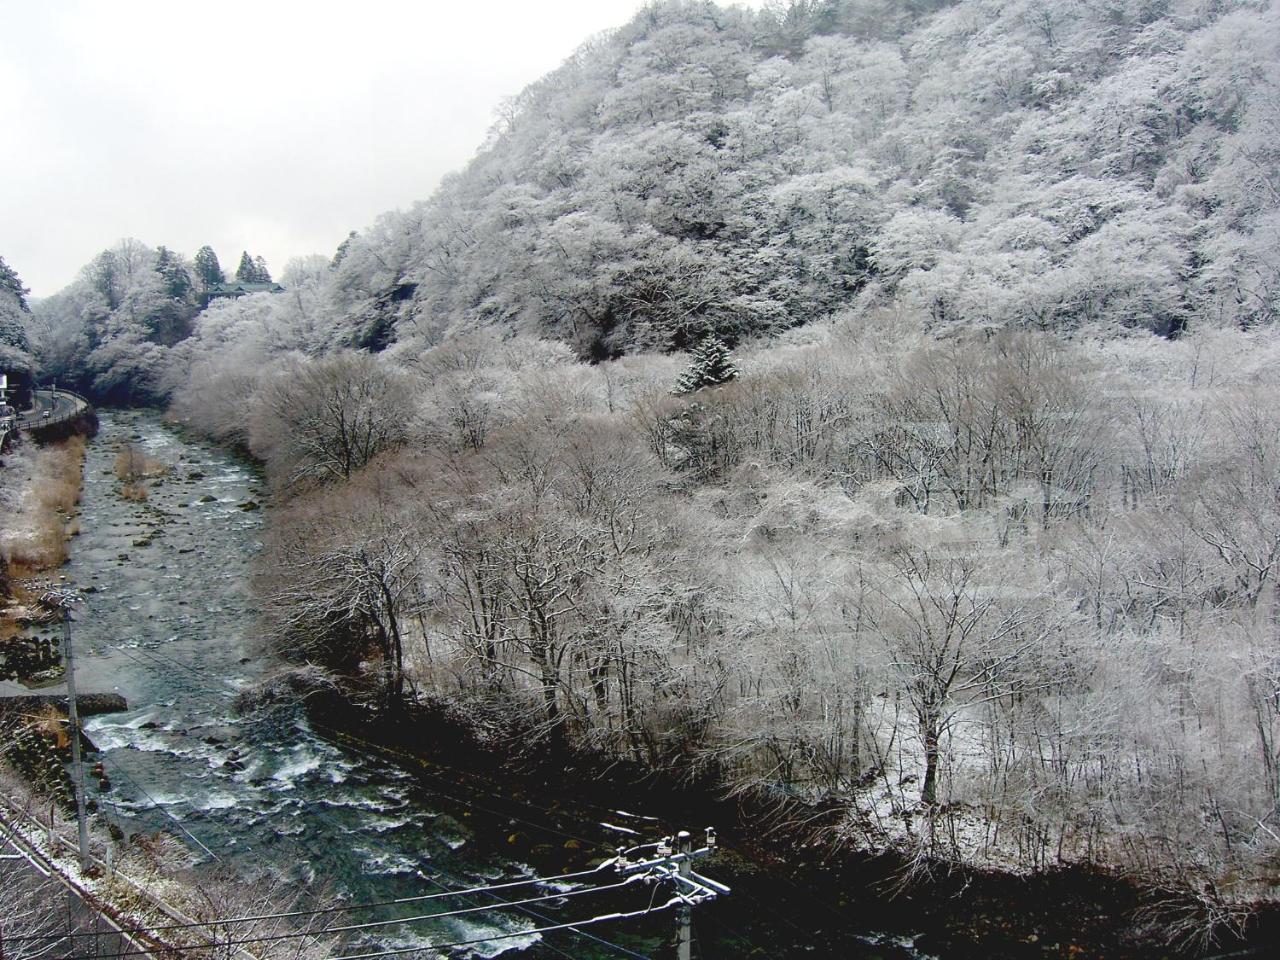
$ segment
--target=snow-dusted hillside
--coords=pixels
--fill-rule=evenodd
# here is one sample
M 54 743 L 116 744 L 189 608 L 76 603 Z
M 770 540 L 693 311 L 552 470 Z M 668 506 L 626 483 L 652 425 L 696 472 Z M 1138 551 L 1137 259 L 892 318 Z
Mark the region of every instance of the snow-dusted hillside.
M 873 0 L 794 3 L 785 19 L 681 0 L 653 5 L 618 32 L 589 42 L 566 65 L 511 100 L 480 156 L 425 203 L 385 218 L 348 244 L 333 285 L 336 306 L 360 325 L 340 332 L 354 342 L 379 338 L 392 320 L 398 336 L 433 342 L 447 332 L 493 323 L 565 339 L 585 356 L 680 348 L 708 326 L 733 340 L 801 324 L 836 309 L 898 297 L 940 324 L 1013 324 L 1051 327 L 1144 328 L 1167 334 L 1194 323 L 1253 324 L 1275 319 L 1280 285 L 1280 17 L 1266 0 L 1073 0 L 981 0 L 904 4 Z
M 890 301 L 920 313 L 935 327 L 1013 325 L 1108 334 L 1135 328 L 1168 335 L 1196 325 L 1253 326 L 1276 320 L 1280 290 L 1280 16 L 1272 0 L 920 0 L 799 0 L 764 13 L 697 1 L 653 3 L 618 31 L 589 40 L 566 64 L 505 103 L 490 138 L 469 166 L 411 209 L 386 214 L 342 244 L 334 257 L 295 263 L 289 297 L 223 302 L 196 326 L 197 339 L 172 354 L 168 346 L 186 333 L 192 295 L 172 260 L 136 273 L 140 244 L 129 240 L 114 253 L 122 283 L 104 285 L 102 257 L 68 290 L 43 305 L 40 344 L 48 369 L 101 394 L 139 383 L 143 397 L 161 396 L 184 377 L 189 360 L 227 349 L 272 354 L 349 346 L 414 354 L 456 332 L 488 327 L 563 340 L 584 359 L 683 348 L 710 330 L 733 342 L 776 333 L 847 309 L 861 315 Z

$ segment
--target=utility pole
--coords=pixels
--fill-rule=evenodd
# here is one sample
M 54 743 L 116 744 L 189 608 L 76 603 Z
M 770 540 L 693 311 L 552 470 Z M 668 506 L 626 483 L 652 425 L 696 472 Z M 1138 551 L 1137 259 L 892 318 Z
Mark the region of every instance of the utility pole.
M 692 960 L 692 908 L 701 903 L 708 902 L 731 892 L 729 887 L 693 871 L 693 860 L 712 855 L 717 845 L 715 830 L 707 827 L 705 845 L 695 849 L 690 832 L 681 830 L 674 838 L 668 837 L 657 843 L 635 848 L 631 851 L 620 851 L 614 867 L 622 875 L 646 873 L 660 880 L 671 882 L 675 887 L 676 897 L 681 901 L 676 908 L 676 960 Z M 635 861 L 628 859 L 627 853 L 656 847 L 656 856 Z
M 64 667 L 68 697 L 68 721 L 72 760 L 72 775 L 76 801 L 79 851 L 82 874 L 87 872 L 90 866 L 88 834 L 84 790 L 84 782 L 81 751 L 81 728 L 79 719 L 75 681 L 73 648 L 71 632 L 71 607 L 77 598 L 72 593 L 51 591 L 41 598 L 42 604 L 62 611 Z
M 685 901 L 677 909 L 677 960 L 692 960 L 692 905 Z M 682 830 L 676 836 L 676 851 L 684 858 L 679 861 L 677 869 L 679 877 L 686 883 L 690 881 L 692 871 L 691 856 L 693 849 L 690 832 Z

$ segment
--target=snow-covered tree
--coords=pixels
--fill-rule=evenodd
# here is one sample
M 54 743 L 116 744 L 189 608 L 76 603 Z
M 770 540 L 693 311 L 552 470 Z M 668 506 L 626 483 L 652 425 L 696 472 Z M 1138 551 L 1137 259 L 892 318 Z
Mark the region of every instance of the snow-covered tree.
M 676 390 L 677 394 L 688 394 L 707 387 L 719 386 L 737 379 L 740 374 L 726 345 L 713 334 L 708 334 L 698 344 L 691 357 L 688 369 L 682 374 L 677 382 Z
M 194 265 L 196 276 L 202 290 L 206 292 L 219 284 L 224 283 L 226 279 L 215 251 L 207 245 L 200 248 L 194 258 Z
M 272 279 L 264 258 L 260 256 L 250 256 L 247 251 L 243 251 L 235 276 L 238 281 L 249 283 L 270 283 Z

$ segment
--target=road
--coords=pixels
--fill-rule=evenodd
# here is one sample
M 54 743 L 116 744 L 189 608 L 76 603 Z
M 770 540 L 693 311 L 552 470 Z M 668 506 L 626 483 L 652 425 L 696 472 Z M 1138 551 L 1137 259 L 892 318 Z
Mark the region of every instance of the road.
M 35 404 L 32 410 L 18 416 L 18 425 L 20 429 L 28 429 L 63 420 L 82 412 L 88 405 L 84 400 L 69 392 L 52 390 L 37 390 L 35 394 Z
M 14 418 L 7 418 L 0 422 L 0 450 L 3 450 L 10 435 L 18 430 L 37 431 L 44 427 L 63 422 L 76 416 L 89 407 L 87 401 L 70 392 L 53 390 L 41 390 L 35 392 L 33 408 Z

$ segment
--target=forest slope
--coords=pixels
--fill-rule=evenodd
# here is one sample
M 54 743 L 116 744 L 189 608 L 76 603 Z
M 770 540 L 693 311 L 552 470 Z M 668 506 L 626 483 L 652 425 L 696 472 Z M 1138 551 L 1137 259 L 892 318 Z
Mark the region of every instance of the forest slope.
M 1275 319 L 1280 272 L 1277 162 L 1280 157 L 1280 18 L 1266 0 L 1036 0 L 893 3 L 871 0 L 793 3 L 782 18 L 684 0 L 652 5 L 622 29 L 586 44 L 568 63 L 506 104 L 488 147 L 429 201 L 384 219 L 348 244 L 333 288 L 345 313 L 368 320 L 352 342 L 374 339 L 391 316 L 399 337 L 433 343 L 447 332 L 496 323 L 566 340 L 584 357 L 635 349 L 678 350 L 709 327 L 729 341 L 778 331 L 839 309 L 898 297 L 942 323 L 1122 328 L 1175 332 L 1191 321 L 1245 325 Z
M 288 270 L 290 297 L 219 302 L 196 326 L 196 339 L 171 349 L 189 330 L 194 283 L 169 251 L 149 253 L 152 269 L 137 271 L 140 244 L 130 240 L 40 309 L 46 371 L 107 392 L 140 383 L 143 399 L 162 395 L 185 376 L 189 362 L 227 349 L 312 353 L 343 344 L 380 351 L 395 342 L 409 356 L 458 332 L 488 327 L 564 340 L 582 357 L 599 358 L 636 350 L 679 351 L 710 329 L 732 344 L 851 309 L 858 315 L 893 301 L 925 315 L 931 326 L 1018 326 L 1111 333 L 1133 328 L 1171 335 L 1191 325 L 1250 326 L 1275 321 L 1280 297 L 1280 17 L 1272 0 L 916 0 L 802 0 L 760 13 L 687 0 L 651 4 L 624 27 L 591 40 L 557 70 L 504 104 L 488 144 L 428 200 L 389 214 L 343 243 L 330 263 L 316 256 Z

